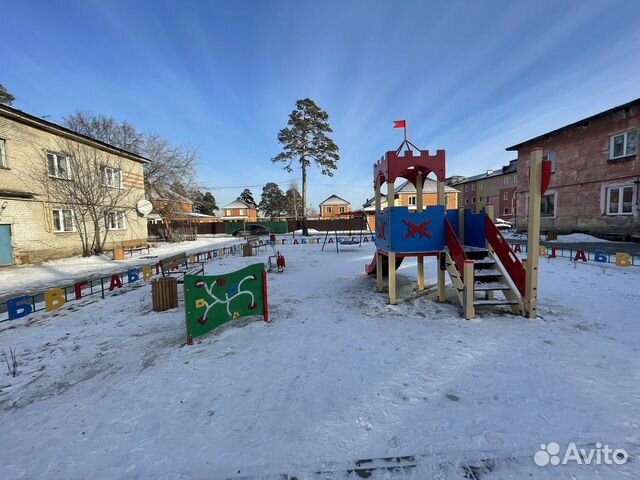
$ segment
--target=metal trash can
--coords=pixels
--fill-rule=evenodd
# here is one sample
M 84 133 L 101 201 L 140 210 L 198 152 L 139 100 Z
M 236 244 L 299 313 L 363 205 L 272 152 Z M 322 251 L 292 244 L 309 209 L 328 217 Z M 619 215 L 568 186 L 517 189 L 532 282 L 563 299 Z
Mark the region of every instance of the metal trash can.
M 169 309 L 178 307 L 178 299 L 177 278 L 173 277 L 162 277 L 151 281 L 152 289 L 152 302 L 154 311 L 164 311 Z
M 113 249 L 113 260 L 120 261 L 124 260 L 124 249 L 121 247 L 117 247 Z
M 546 235 L 546 240 L 549 241 L 556 241 L 557 239 L 557 232 L 555 231 L 548 231 Z

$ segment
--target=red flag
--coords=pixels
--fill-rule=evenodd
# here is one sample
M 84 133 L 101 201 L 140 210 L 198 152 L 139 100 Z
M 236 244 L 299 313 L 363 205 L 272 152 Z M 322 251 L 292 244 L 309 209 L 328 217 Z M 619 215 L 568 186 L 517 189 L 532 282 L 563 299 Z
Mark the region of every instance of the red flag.
M 400 120 L 398 121 L 394 121 L 394 128 L 406 128 L 406 121 L 404 120 Z

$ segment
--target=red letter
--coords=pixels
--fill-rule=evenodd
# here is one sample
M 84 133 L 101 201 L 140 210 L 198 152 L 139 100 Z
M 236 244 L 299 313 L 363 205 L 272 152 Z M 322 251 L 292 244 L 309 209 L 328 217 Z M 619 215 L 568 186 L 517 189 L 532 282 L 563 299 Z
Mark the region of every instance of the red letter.
M 587 262 L 587 258 L 586 258 L 584 250 L 578 250 L 574 258 L 574 261 L 583 260 L 581 261 Z
M 88 285 L 88 281 L 83 281 L 79 282 L 74 285 L 75 295 L 75 299 L 78 300 L 82 298 L 82 287 Z
M 114 274 L 113 276 L 112 274 L 109 290 L 110 291 L 114 290 L 116 288 L 120 288 L 122 287 L 122 283 L 120 278 L 118 274 Z

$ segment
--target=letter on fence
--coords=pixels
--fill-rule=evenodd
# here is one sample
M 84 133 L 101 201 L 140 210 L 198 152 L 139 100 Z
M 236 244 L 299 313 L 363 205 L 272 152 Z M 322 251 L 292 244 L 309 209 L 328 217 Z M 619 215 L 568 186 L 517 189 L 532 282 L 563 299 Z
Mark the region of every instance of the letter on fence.
M 622 252 L 618 252 L 617 254 L 616 252 L 616 265 L 619 266 L 623 267 L 627 267 L 631 266 L 632 262 L 631 261 L 631 256 L 627 253 Z
M 9 318 L 9 320 L 15 320 L 26 316 L 32 313 L 32 307 L 30 303 L 29 304 L 30 298 L 27 294 L 7 301 L 7 307 Z
M 44 298 L 46 311 L 52 311 L 61 308 L 65 303 L 64 293 L 63 289 L 57 288 L 44 293 Z

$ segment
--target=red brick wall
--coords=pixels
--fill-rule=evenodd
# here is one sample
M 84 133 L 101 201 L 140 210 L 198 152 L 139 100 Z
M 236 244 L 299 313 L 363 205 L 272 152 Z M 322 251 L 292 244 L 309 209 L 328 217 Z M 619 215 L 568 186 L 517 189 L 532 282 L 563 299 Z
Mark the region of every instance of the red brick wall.
M 604 214 L 605 196 L 605 189 L 609 186 L 632 184 L 640 178 L 640 163 L 637 155 L 620 160 L 609 160 L 609 136 L 640 127 L 640 110 L 637 105 L 626 110 L 621 109 L 592 120 L 586 125 L 571 128 L 521 148 L 518 152 L 518 192 L 517 203 L 519 228 L 526 229 L 527 215 L 529 152 L 535 147 L 542 147 L 544 155 L 550 152 L 556 152 L 556 170 L 552 177 L 548 193 L 556 195 L 555 218 L 542 217 L 541 224 L 542 231 L 553 229 L 563 233 L 578 231 L 595 234 L 616 233 L 631 234 L 640 230 L 640 224 L 638 220 L 638 185 L 635 184 L 633 216 L 609 216 Z

